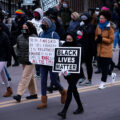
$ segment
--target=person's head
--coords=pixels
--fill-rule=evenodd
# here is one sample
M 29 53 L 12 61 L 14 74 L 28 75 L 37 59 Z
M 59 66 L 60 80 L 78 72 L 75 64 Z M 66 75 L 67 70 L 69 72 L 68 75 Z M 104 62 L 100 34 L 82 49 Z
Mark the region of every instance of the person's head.
M 15 11 L 16 17 L 18 18 L 22 18 L 24 16 L 24 12 L 20 9 L 19 9 Z
M 100 9 L 98 8 L 95 9 L 95 14 L 98 16 L 100 12 Z
M 75 21 L 79 20 L 80 16 L 79 13 L 75 12 L 74 11 L 71 15 L 71 19 Z
M 111 13 L 108 11 L 102 11 L 101 13 L 100 11 L 99 17 L 99 21 L 102 25 L 103 24 L 107 21 L 110 21 L 111 17 Z
M 41 26 L 43 30 L 44 31 L 49 30 L 47 29 L 51 28 L 52 24 L 52 21 L 47 17 L 43 17 L 42 24 Z
M 118 3 L 116 1 L 113 5 L 114 8 L 118 8 Z
M 35 27 L 32 23 L 28 21 L 27 23 L 26 21 L 25 25 L 24 23 L 21 31 L 24 36 L 28 36 L 32 34 L 36 34 L 37 36 L 37 32 Z
M 83 24 L 87 24 L 90 23 L 91 19 L 90 15 L 88 14 L 90 13 L 83 13 L 80 17 L 80 19 Z
M 73 43 L 77 42 L 76 41 L 76 33 L 72 31 L 71 32 L 67 32 L 66 35 L 66 42 Z
M 37 8 L 36 10 L 35 8 L 33 15 L 36 20 L 39 20 L 43 18 L 43 10 L 41 8 Z
M 69 2 L 66 0 L 64 0 L 63 3 L 63 8 L 68 8 L 69 6 Z

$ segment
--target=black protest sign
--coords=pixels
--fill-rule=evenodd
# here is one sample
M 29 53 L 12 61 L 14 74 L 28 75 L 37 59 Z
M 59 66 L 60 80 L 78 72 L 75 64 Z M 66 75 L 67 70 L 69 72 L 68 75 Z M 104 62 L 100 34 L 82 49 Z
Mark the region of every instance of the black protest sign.
M 53 72 L 60 72 L 62 70 L 67 70 L 71 73 L 80 73 L 80 69 L 81 57 L 81 47 L 58 47 L 60 48 L 55 48 L 55 56 L 54 61 Z
M 54 7 L 58 4 L 58 0 L 41 0 L 41 4 L 43 11 L 47 11 L 49 8 L 53 8 Z

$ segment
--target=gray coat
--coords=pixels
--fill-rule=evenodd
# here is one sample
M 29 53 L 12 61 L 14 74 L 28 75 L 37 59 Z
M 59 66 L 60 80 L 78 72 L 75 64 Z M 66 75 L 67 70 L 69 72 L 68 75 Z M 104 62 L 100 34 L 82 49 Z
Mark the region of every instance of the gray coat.
M 24 34 L 22 34 L 18 36 L 17 41 L 17 53 L 18 59 L 21 64 L 27 64 L 27 65 L 31 64 L 29 61 L 29 37 L 37 37 L 37 35 L 33 34 L 26 38 L 22 35 Z

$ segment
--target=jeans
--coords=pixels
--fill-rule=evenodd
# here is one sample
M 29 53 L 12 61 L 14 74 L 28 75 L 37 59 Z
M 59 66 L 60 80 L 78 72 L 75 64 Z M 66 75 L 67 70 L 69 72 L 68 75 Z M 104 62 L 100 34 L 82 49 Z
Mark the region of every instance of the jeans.
M 113 46 L 115 49 L 117 44 L 118 44 L 120 48 L 120 42 L 119 33 L 119 29 L 117 29 L 114 34 L 114 42 Z
M 53 85 L 55 85 L 59 90 L 60 91 L 64 90 L 63 89 L 63 88 L 60 83 L 58 79 L 58 73 L 56 73 L 52 72 L 52 68 L 53 67 L 49 66 L 40 65 L 40 73 L 41 77 L 40 75 L 41 79 L 41 93 L 44 97 L 46 95 L 47 87 L 47 83 L 48 71 L 50 74 L 50 79 Z

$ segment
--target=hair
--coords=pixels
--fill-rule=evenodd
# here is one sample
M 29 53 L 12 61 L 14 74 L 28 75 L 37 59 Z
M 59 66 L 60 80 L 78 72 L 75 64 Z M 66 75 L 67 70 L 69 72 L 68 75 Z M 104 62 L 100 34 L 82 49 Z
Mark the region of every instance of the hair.
M 102 14 L 109 22 L 111 20 L 112 16 L 110 11 L 101 11 L 99 15 L 99 18 Z
M 25 23 L 28 27 L 28 29 L 30 33 L 29 32 L 30 36 L 32 34 L 36 34 L 37 36 L 37 31 L 34 25 L 32 25 L 34 24 L 28 21 Z

